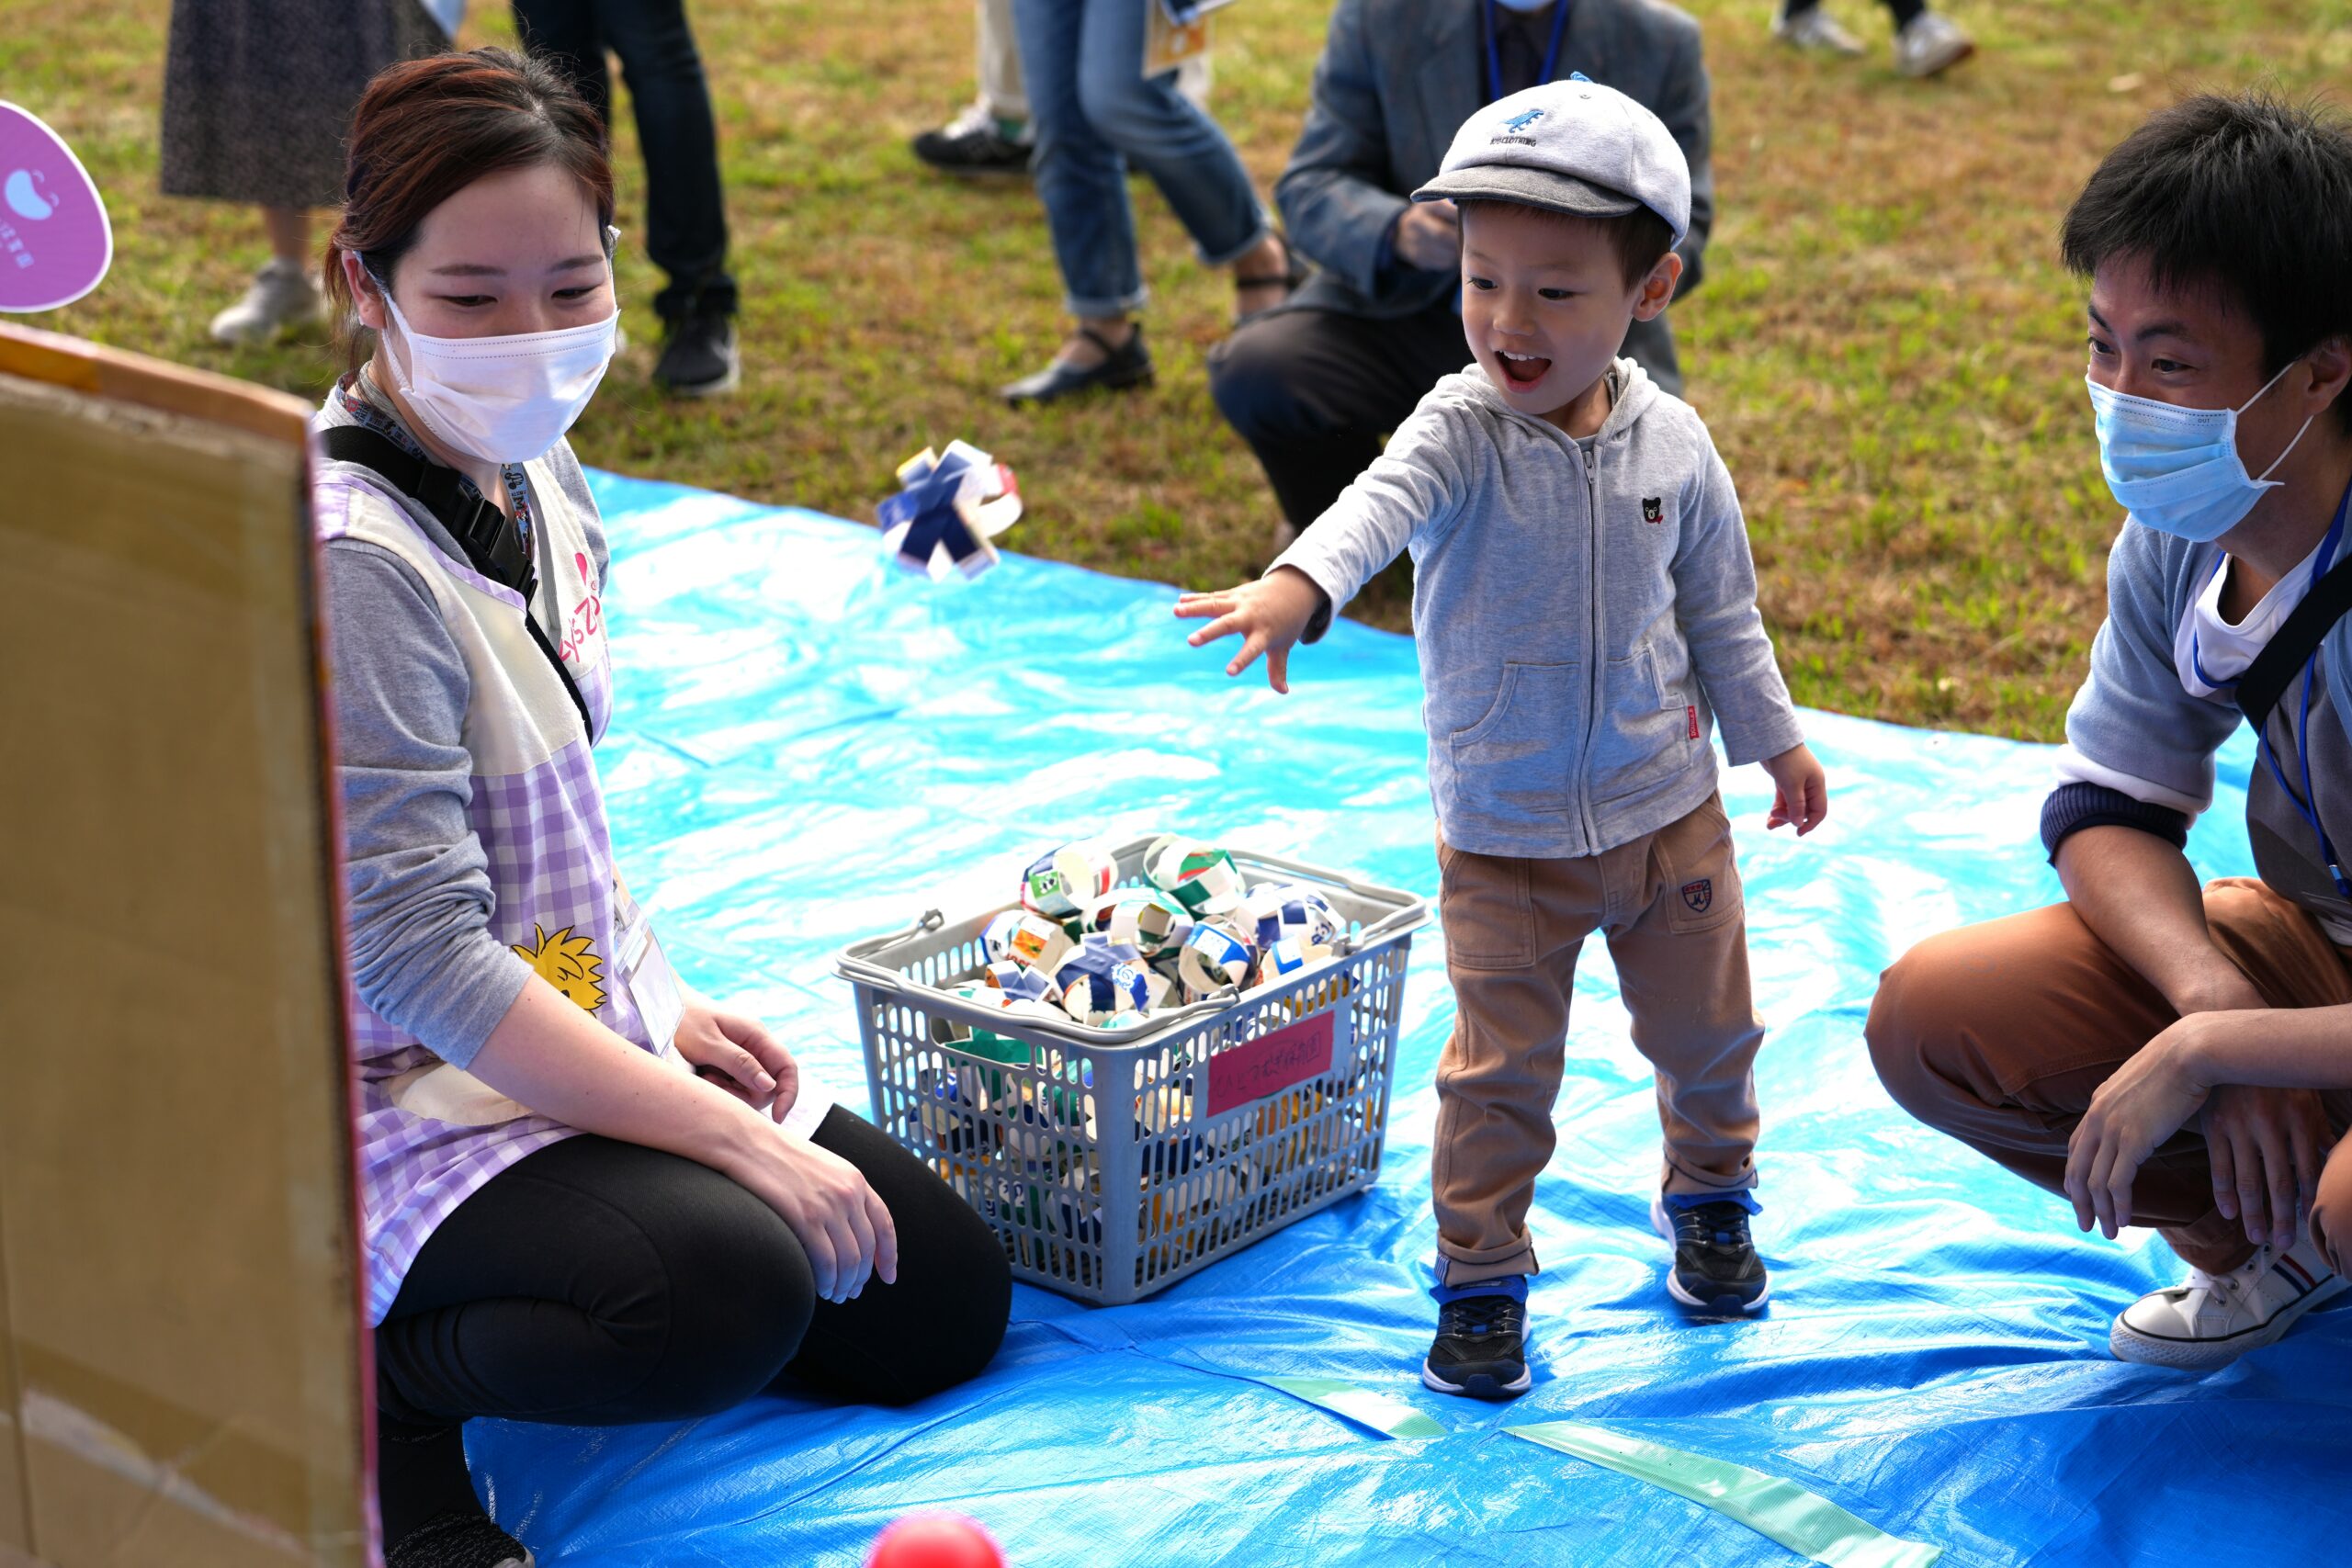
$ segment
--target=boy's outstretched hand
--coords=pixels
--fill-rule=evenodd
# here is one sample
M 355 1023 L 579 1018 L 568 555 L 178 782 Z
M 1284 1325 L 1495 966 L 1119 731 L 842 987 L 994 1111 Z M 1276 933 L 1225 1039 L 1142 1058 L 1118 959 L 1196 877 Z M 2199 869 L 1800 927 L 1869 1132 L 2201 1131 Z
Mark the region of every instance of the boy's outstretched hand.
M 1802 743 L 1760 763 L 1776 785 L 1775 799 L 1767 821 L 1768 830 L 1793 823 L 1800 838 L 1820 824 L 1828 814 L 1826 772 L 1806 746 Z
M 1227 666 L 1227 675 L 1238 676 L 1262 652 L 1266 657 L 1269 683 L 1276 692 L 1287 694 L 1287 656 L 1326 599 L 1324 592 L 1306 573 L 1291 567 L 1281 567 L 1262 578 L 1225 591 L 1181 595 L 1174 611 L 1178 617 L 1208 619 L 1210 623 L 1193 633 L 1187 640 L 1195 648 L 1237 632 L 1244 637 L 1243 645 Z

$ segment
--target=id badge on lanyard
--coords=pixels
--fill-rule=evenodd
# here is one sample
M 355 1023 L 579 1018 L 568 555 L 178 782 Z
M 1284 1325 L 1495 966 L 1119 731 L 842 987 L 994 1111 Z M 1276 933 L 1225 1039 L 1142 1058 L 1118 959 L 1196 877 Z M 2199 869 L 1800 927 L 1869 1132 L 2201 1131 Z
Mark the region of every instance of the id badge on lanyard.
M 673 1040 L 684 1012 L 683 990 L 649 919 L 616 874 L 615 881 L 615 946 L 625 982 L 657 1055 L 669 1056 L 674 1052 Z

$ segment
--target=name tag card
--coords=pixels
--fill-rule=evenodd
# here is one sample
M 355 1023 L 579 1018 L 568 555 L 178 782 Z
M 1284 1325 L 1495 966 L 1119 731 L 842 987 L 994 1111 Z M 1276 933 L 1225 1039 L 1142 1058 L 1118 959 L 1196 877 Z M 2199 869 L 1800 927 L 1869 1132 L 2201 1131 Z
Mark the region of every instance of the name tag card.
M 1329 1074 L 1340 1046 L 1344 1009 L 1336 1008 L 1215 1055 L 1208 1064 L 1207 1115 L 1213 1118 L 1243 1104 L 1272 1095 L 1304 1081 Z

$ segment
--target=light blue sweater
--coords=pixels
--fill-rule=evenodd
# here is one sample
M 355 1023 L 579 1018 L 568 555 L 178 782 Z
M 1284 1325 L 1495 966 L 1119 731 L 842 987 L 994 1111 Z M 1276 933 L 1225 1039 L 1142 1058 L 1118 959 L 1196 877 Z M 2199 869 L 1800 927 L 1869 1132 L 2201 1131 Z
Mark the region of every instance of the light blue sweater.
M 1415 568 L 1414 626 L 1423 675 L 1432 800 L 1448 843 L 1469 852 L 1534 858 L 1592 856 L 1656 830 L 1697 808 L 1716 788 L 1718 768 L 1708 733 L 1718 723 L 1734 765 L 1775 756 L 1804 738 L 1756 605 L 1754 569 L 1735 489 L 1695 410 L 1657 388 L 1634 361 L 1620 358 L 1611 372 L 1619 392 L 1590 457 L 1557 427 L 1511 410 L 1476 365 L 1434 387 L 1375 461 L 1275 564 L 1303 570 L 1340 606 L 1399 551 L 1409 550 Z

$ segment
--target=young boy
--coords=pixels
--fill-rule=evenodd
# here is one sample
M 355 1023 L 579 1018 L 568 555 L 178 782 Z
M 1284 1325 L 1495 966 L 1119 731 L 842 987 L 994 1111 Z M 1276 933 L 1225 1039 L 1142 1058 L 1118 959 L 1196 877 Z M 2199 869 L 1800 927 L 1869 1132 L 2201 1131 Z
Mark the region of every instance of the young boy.
M 1719 720 L 1732 762 L 1762 761 L 1779 792 L 1768 823 L 1808 831 L 1826 815 L 1826 775 L 1806 748 L 1755 606 L 1753 566 L 1732 483 L 1696 413 L 1615 353 L 1632 320 L 1656 318 L 1673 295 L 1690 202 L 1688 166 L 1662 122 L 1628 96 L 1578 77 L 1506 96 L 1466 122 L 1420 200 L 1458 202 L 1464 235 L 1462 312 L 1476 366 L 1438 384 L 1375 462 L 1258 582 L 1181 600 L 1178 615 L 1211 619 L 1190 641 L 1244 635 L 1231 674 L 1264 653 L 1274 689 L 1287 691 L 1286 658 L 1402 547 L 1411 551 L 1449 965 L 1459 1017 L 1441 1063 L 1432 1176 L 1439 1230 L 1439 1329 L 1422 1372 L 1430 1388 L 1496 1400 L 1525 1392 L 1525 1280 L 1539 1268 L 1524 1221 L 1551 1150 L 1575 961 L 1587 936 L 1606 932 L 1639 1048 L 1656 1067 L 1666 1156 L 1652 1221 L 1677 1247 L 1667 1288 L 1682 1303 L 1724 1314 L 1760 1307 L 1770 1286 L 1748 1234 L 1758 1118 L 1751 1067 L 1762 1032 L 1750 1000 L 1742 897 L 1708 729 Z

